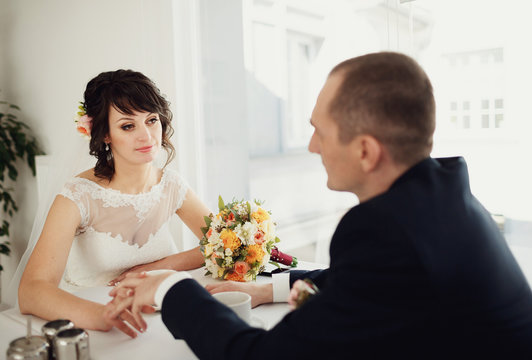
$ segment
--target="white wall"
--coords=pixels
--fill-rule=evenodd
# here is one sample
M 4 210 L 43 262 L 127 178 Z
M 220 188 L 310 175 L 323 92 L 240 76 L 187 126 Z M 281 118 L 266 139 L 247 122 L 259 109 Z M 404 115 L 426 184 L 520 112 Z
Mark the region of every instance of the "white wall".
M 5 45 L 7 41 L 7 31 L 8 19 L 7 14 L 8 0 L 0 0 L 0 62 L 0 99 L 4 99 L 7 94 L 6 93 L 4 88 L 5 82 L 6 66 L 6 62 L 5 60 L 7 52 Z
M 61 143 L 60 135 L 66 128 L 73 137 L 77 135 L 68 128 L 73 126 L 73 118 L 87 82 L 100 72 L 122 68 L 128 68 L 143 72 L 155 82 L 171 102 L 175 105 L 174 41 L 172 23 L 172 0 L 96 0 L 92 1 L 72 0 L 0 0 L 0 87 L 11 102 L 18 104 L 22 110 L 20 116 L 33 130 L 46 153 L 55 154 L 59 151 Z M 36 184 L 29 171 L 21 171 L 19 182 L 15 186 L 15 197 L 20 209 L 11 222 L 12 257 L 1 259 L 6 269 L 2 274 L 3 284 L 7 284 L 26 246 L 36 209 Z

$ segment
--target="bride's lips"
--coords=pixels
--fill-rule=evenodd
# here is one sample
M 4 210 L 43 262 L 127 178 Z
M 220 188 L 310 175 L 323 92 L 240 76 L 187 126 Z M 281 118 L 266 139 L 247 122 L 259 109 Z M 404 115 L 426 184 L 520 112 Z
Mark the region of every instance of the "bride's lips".
M 144 146 L 146 147 L 137 148 L 136 150 L 140 152 L 147 153 L 151 151 L 153 147 L 154 146 Z

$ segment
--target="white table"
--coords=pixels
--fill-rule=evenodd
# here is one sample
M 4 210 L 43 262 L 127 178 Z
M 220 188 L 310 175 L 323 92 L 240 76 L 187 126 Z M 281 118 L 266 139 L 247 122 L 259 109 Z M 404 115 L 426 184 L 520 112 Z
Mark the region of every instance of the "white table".
M 198 359 L 183 340 L 175 340 L 163 324 L 160 313 L 145 315 L 148 327 L 146 332 L 133 339 L 114 328 L 108 332 L 88 331 L 91 357 L 92 360 L 107 359 L 173 359 Z M 0 359 L 5 359 L 8 346 L 12 340 L 25 335 L 26 316 L 22 315 L 17 309 L 9 309 L 0 313 Z M 272 328 L 289 310 L 287 303 L 275 303 L 262 305 L 252 309 L 252 316 L 261 319 L 265 328 Z M 112 289 L 108 287 L 96 287 L 77 292 L 76 295 L 86 299 L 106 304 L 110 299 L 108 292 Z M 197 269 L 189 272 L 201 285 L 220 281 L 204 276 L 205 269 Z M 41 327 L 46 321 L 36 317 L 32 317 L 33 335 L 41 334 Z M 327 267 L 325 265 L 303 262 L 296 269 L 314 269 Z M 270 277 L 258 276 L 257 283 L 267 283 L 272 281 Z

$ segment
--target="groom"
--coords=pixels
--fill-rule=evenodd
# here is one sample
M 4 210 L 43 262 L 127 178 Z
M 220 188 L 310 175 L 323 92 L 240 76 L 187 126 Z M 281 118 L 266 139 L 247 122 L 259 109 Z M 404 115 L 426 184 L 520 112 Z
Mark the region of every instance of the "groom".
M 161 306 L 162 319 L 175 338 L 183 338 L 198 357 L 204 359 L 267 359 L 424 358 L 532 358 L 532 294 L 527 282 L 490 215 L 470 192 L 467 169 L 464 158 L 430 159 L 435 121 L 435 105 L 431 83 L 425 73 L 413 59 L 401 54 L 385 52 L 365 55 L 342 62 L 332 70 L 317 100 L 310 122 L 315 129 L 308 150 L 320 155 L 328 176 L 327 185 L 330 189 L 355 193 L 361 202 L 347 212 L 338 225 L 330 246 L 330 268 L 322 271 L 290 273 L 290 285 L 297 279 L 311 278 L 320 289 L 319 293 L 268 331 L 250 327 L 183 272 L 152 276 L 132 274 L 113 290 L 115 309 L 108 315 L 113 317 L 128 309 L 138 318 L 144 306 L 154 304 Z M 245 284 L 240 287 L 254 294 L 255 304 L 275 297 L 271 286 L 258 293 L 254 284 Z

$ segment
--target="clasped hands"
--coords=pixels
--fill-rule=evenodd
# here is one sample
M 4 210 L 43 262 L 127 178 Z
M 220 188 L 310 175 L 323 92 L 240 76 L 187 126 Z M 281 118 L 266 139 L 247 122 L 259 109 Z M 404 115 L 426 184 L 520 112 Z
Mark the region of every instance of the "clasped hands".
M 144 332 L 147 328 L 147 324 L 141 313 L 148 314 L 155 312 L 155 294 L 159 286 L 174 271 L 169 271 L 152 275 L 145 272 L 135 273 L 128 273 L 121 282 L 117 283 L 115 287 L 108 294 L 114 298 L 105 306 L 104 316 L 109 323 L 118 323 L 117 328 L 133 338 L 138 335 L 132 328 L 140 332 Z M 271 303 L 273 300 L 273 291 L 272 284 L 242 283 L 230 281 L 224 281 L 218 283 L 206 285 L 205 289 L 212 294 L 228 291 L 239 291 L 247 293 L 252 296 L 252 308 L 264 303 Z M 298 287 L 294 286 L 291 291 L 288 302 L 294 309 L 295 300 L 298 296 Z M 299 280 L 293 285 L 296 285 Z

